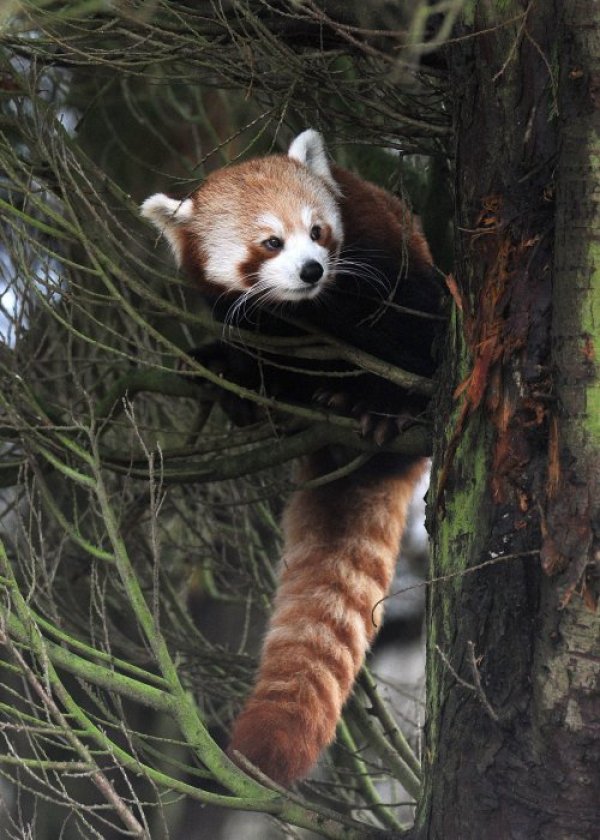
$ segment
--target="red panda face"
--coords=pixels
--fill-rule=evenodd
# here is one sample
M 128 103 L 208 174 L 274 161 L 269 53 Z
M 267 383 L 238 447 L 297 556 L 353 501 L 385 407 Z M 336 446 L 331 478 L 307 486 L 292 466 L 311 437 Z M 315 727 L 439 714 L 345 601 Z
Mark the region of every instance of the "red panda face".
M 337 199 L 338 189 L 329 170 L 320 136 L 311 130 L 296 137 L 288 156 L 271 156 L 224 168 L 210 175 L 192 197 L 180 202 L 160 194 L 150 197 L 142 206 L 142 213 L 165 233 L 178 262 L 218 291 L 254 298 L 257 303 L 300 301 L 316 297 L 332 282 L 343 236 Z
M 338 210 L 332 195 L 319 196 L 318 190 L 306 190 L 306 183 L 297 183 L 299 173 L 291 171 L 292 178 L 278 184 L 283 194 L 271 202 L 248 202 L 245 211 L 245 224 L 236 226 L 243 251 L 239 257 L 231 260 L 228 276 L 235 277 L 240 289 L 271 301 L 296 301 L 315 297 L 333 280 L 336 261 L 341 243 L 341 227 Z M 209 247 L 207 251 L 207 275 L 211 275 L 211 266 L 216 268 L 221 256 Z

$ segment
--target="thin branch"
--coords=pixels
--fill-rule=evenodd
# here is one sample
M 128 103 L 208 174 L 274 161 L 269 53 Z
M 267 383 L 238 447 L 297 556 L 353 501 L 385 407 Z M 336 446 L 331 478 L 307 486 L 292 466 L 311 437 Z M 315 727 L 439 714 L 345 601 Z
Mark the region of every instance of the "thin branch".
M 458 683 L 469 691 L 474 693 L 482 704 L 490 717 L 494 722 L 499 723 L 500 719 L 498 715 L 494 710 L 488 700 L 482 688 L 478 669 L 478 665 L 474 651 L 474 643 L 468 640 L 467 645 L 469 651 L 470 663 L 474 679 L 474 683 L 472 684 L 460 677 L 440 647 L 436 643 L 435 648 L 447 669 Z

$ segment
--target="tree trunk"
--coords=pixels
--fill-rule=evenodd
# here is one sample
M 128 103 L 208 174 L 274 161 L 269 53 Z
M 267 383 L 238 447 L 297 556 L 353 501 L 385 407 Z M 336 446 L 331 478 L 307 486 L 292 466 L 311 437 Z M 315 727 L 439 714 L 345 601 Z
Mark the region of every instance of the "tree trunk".
M 438 448 L 430 501 L 434 551 L 429 603 L 428 694 L 424 790 L 413 838 L 551 840 L 595 837 L 600 823 L 600 634 L 594 591 L 600 521 L 600 256 L 596 242 L 600 88 L 600 23 L 585 2 L 571 2 L 561 21 L 563 3 L 481 2 L 472 3 L 474 28 L 488 33 L 458 43 L 451 51 L 453 86 L 456 91 L 457 311 L 451 331 L 439 410 Z M 495 28 L 510 17 L 512 24 Z

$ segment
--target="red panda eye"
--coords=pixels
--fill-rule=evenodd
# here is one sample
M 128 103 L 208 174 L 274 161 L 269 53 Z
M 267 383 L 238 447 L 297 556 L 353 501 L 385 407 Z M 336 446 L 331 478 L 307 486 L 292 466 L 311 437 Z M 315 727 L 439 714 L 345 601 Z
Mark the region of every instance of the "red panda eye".
M 283 240 L 278 237 L 274 236 L 270 237 L 262 243 L 267 249 L 273 251 L 281 249 L 283 246 Z
M 310 234 L 310 238 L 314 241 L 318 241 L 321 236 L 321 227 L 318 225 L 314 225 L 311 229 Z

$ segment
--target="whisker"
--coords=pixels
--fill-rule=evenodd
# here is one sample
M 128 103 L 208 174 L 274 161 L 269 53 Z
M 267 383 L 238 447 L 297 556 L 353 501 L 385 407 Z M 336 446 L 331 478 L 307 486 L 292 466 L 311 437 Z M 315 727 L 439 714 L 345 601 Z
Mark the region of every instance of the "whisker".
M 339 274 L 347 276 L 355 276 L 359 279 L 367 279 L 383 285 L 388 286 L 387 278 L 384 274 L 360 265 L 356 265 L 346 264 L 337 269 L 336 274 Z
M 345 249 L 343 246 L 340 254 L 343 258 L 348 251 L 353 254 L 356 253 L 361 255 L 364 254 L 371 256 L 382 254 L 388 254 L 387 250 L 383 248 L 379 248 L 363 246 L 356 244 L 351 244 L 353 245 Z
M 245 321 L 252 326 L 257 325 L 253 318 L 253 314 L 268 300 L 273 293 L 272 287 L 265 280 L 257 280 L 259 281 L 238 299 L 232 308 L 228 311 L 226 320 L 231 325 L 236 324 L 239 330 L 240 324 Z M 240 343 L 244 343 L 239 335 Z
M 367 284 L 380 295 L 382 295 L 390 291 L 390 285 L 387 276 L 381 271 L 372 266 L 367 265 L 358 261 L 346 259 L 341 259 L 336 263 L 335 270 L 336 274 L 342 276 L 349 276 L 354 278 Z

